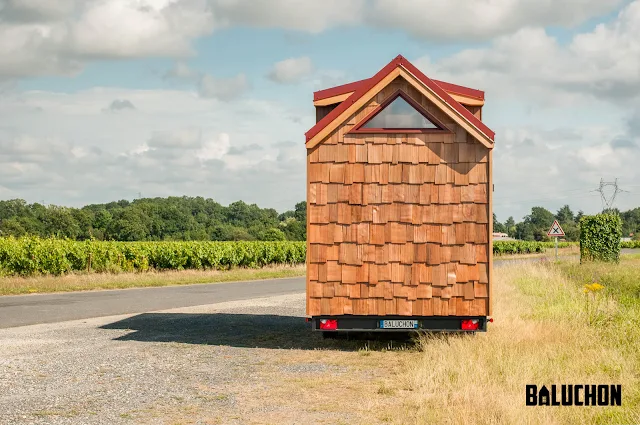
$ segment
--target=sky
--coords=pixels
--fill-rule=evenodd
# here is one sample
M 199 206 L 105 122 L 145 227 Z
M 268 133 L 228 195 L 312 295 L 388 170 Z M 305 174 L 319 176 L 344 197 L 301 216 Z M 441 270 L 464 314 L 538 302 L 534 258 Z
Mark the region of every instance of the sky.
M 511 215 L 518 221 L 536 205 L 555 211 L 565 204 L 589 214 L 602 210 L 599 182 L 617 179 L 621 190 L 614 204 L 623 211 L 640 205 L 640 0 L 473 0 L 331 0 L 315 1 L 289 0 L 0 0 L 0 198 L 72 206 L 142 197 L 201 196 L 226 204 L 239 200 L 285 211 L 305 199 L 305 133 L 315 122 L 313 91 L 370 77 L 400 53 L 430 77 L 486 91 L 483 121 L 496 132 L 494 155 L 494 211 L 502 222 Z

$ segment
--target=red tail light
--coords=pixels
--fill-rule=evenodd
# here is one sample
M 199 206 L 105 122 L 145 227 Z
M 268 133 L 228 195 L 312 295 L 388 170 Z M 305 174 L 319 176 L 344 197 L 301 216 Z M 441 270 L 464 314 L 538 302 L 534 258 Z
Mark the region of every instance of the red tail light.
M 461 329 L 464 330 L 477 330 L 479 326 L 479 320 L 475 319 L 471 319 L 473 320 L 462 320 L 461 325 Z
M 320 320 L 320 329 L 323 330 L 337 330 L 338 326 L 337 320 L 335 319 L 324 319 Z

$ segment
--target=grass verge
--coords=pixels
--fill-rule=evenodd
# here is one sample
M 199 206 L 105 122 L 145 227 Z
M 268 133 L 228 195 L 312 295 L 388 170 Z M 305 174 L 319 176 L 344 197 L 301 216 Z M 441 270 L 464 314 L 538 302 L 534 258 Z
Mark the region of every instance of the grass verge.
M 486 334 L 455 336 L 424 336 L 419 343 L 421 352 L 388 387 L 404 401 L 380 415 L 393 423 L 509 424 L 514 423 L 541 424 L 563 424 L 640 423 L 640 260 L 636 258 L 623 258 L 619 266 L 598 264 L 580 265 L 575 261 L 549 265 L 535 264 L 508 265 L 495 271 L 495 321 Z M 525 407 L 525 384 L 622 384 L 622 407 Z M 584 293 L 584 286 L 596 280 L 606 288 L 596 293 Z
M 42 293 L 79 291 L 108 289 L 117 289 L 211 283 L 220 283 L 236 281 L 269 279 L 304 276 L 306 271 L 304 265 L 298 266 L 268 266 L 260 269 L 238 268 L 227 271 L 205 270 L 193 270 L 134 273 L 120 273 L 116 274 L 102 273 L 75 273 L 59 276 L 4 277 L 0 277 L 0 295 L 12 295 Z

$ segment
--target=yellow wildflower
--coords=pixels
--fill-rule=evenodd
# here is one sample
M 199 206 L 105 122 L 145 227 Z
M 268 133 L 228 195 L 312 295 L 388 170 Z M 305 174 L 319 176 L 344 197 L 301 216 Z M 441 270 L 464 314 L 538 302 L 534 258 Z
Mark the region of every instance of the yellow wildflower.
M 585 284 L 584 287 L 584 293 L 597 292 L 605 288 L 604 287 L 604 286 L 596 282 L 595 282 L 591 284 Z

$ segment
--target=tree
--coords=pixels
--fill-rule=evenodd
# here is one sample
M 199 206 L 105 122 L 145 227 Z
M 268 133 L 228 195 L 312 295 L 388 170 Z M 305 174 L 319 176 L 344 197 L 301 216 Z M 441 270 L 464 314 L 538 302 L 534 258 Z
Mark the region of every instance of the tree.
M 511 237 L 515 236 L 516 230 L 516 225 L 515 221 L 511 215 L 506 221 L 505 223 L 506 233 Z
M 47 207 L 45 216 L 42 219 L 44 226 L 44 231 L 46 236 L 68 237 L 73 239 L 77 238 L 80 233 L 80 227 L 72 214 L 71 209 L 64 207 L 52 206 Z
M 262 232 L 260 236 L 260 240 L 265 241 L 282 241 L 286 240 L 286 238 L 285 234 L 282 230 L 275 228 L 269 228 Z
M 19 237 L 24 235 L 27 233 L 23 226 L 22 226 L 17 218 L 11 217 L 13 218 L 4 219 L 0 220 L 0 237 L 12 236 Z
M 573 213 L 568 204 L 559 209 L 555 216 L 555 217 L 561 225 L 565 233 L 565 239 L 572 241 L 577 241 L 579 238 L 579 226 Z
M 569 205 L 564 205 L 563 207 L 559 209 L 555 216 L 555 217 L 559 222 L 561 225 L 565 223 L 575 222 L 575 218 L 573 213 Z
M 298 241 L 302 241 L 306 240 L 306 223 L 298 221 L 295 217 L 292 216 L 282 221 L 278 224 L 285 234 L 287 240 Z
M 640 234 L 640 208 L 636 208 L 631 210 L 621 213 L 621 217 L 623 221 L 623 236 L 628 237 L 632 235 L 636 236 L 636 235 Z
M 498 221 L 497 217 L 495 213 L 493 213 L 493 231 L 496 232 L 502 233 L 506 233 L 506 226 Z
M 534 226 L 530 223 L 521 222 L 516 224 L 515 229 L 515 234 L 516 239 L 525 240 L 535 240 L 535 230 Z
M 546 235 L 549 228 L 553 223 L 555 216 L 548 210 L 542 207 L 533 207 L 529 215 L 525 216 L 524 221 L 516 226 L 516 234 L 518 239 L 542 241 L 549 239 Z
M 306 225 L 307 215 L 307 201 L 302 201 L 304 202 L 300 202 L 295 205 L 295 212 L 294 216 L 296 220 Z

